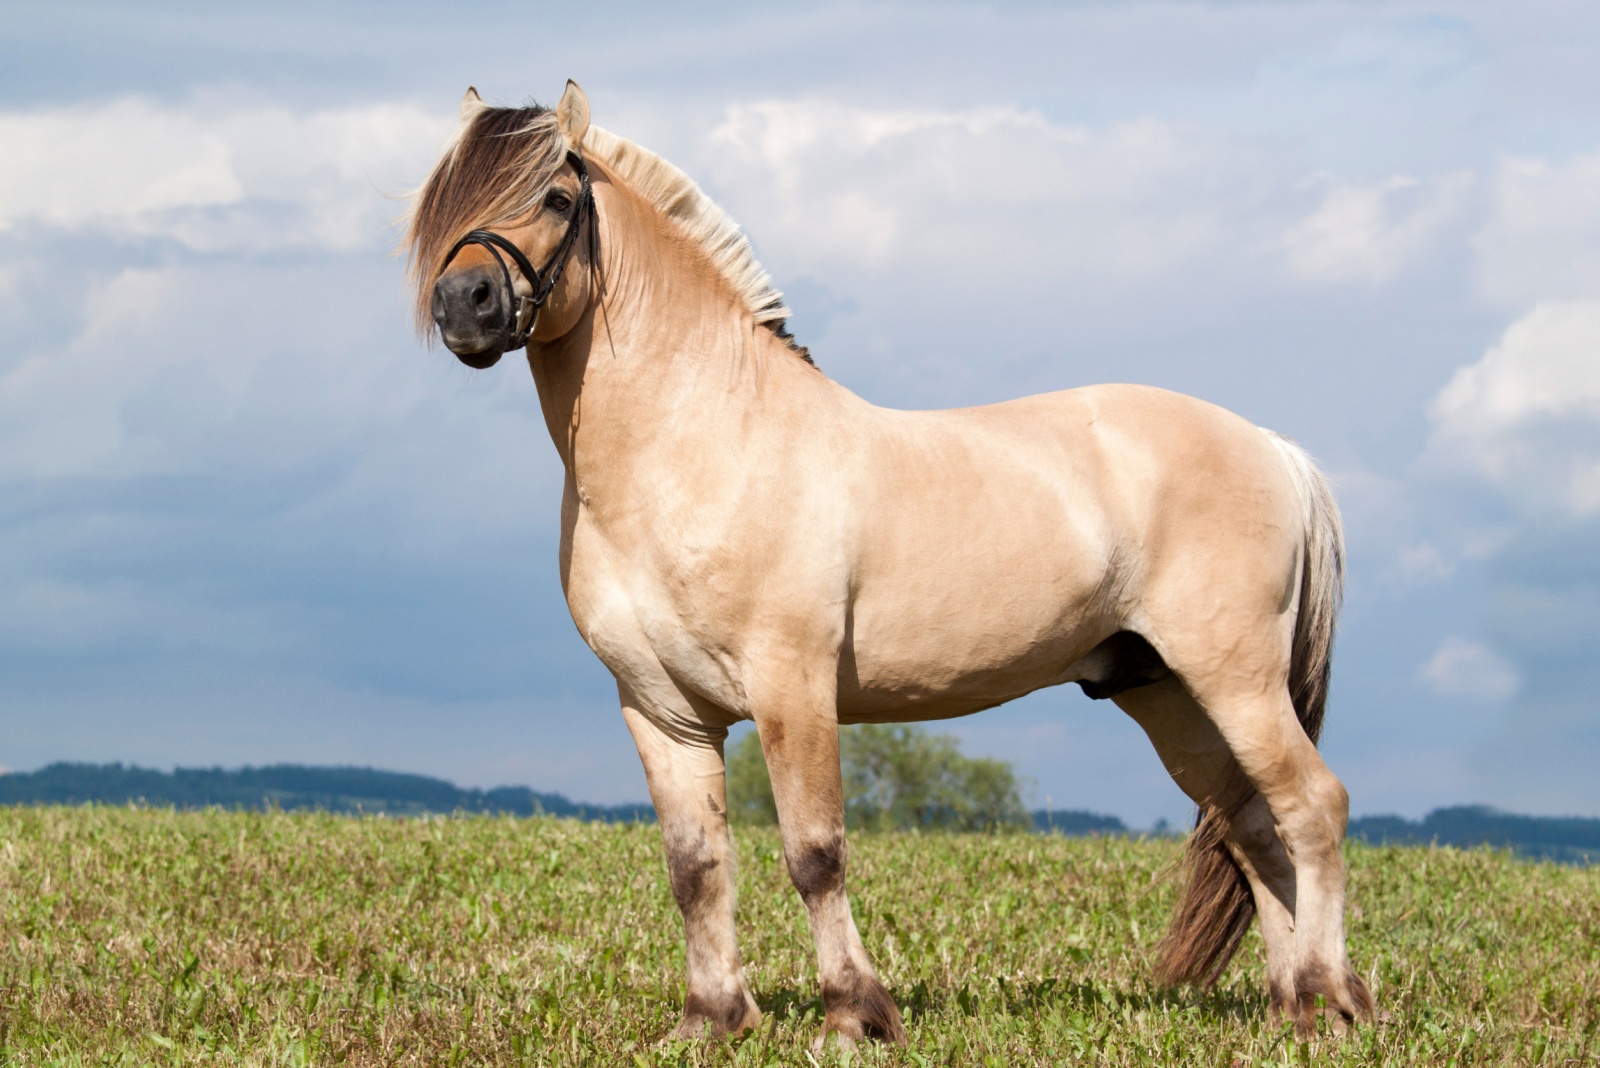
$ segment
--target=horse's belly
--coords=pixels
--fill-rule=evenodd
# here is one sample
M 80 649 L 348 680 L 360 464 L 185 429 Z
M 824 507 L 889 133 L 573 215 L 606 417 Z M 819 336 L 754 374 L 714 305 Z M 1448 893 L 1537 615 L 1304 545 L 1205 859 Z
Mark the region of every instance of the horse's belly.
M 857 603 L 849 644 L 842 654 L 839 684 L 839 708 L 842 721 L 945 718 L 977 711 L 1074 678 L 1073 665 L 1107 635 L 1097 596 L 1098 582 L 1081 584 L 1041 582 L 1027 591 L 1006 589 L 1003 583 L 973 584 L 970 597 L 953 596 L 946 588 L 921 603 Z
M 883 502 L 863 531 L 851 623 L 840 676 L 840 715 L 850 718 L 938 718 L 980 710 L 1071 678 L 1069 666 L 1117 627 L 1107 616 L 1108 577 L 1113 571 L 1119 524 L 1108 518 L 1096 472 L 1045 436 L 1025 446 L 974 436 L 954 445 L 903 451 L 901 476 L 882 489 Z

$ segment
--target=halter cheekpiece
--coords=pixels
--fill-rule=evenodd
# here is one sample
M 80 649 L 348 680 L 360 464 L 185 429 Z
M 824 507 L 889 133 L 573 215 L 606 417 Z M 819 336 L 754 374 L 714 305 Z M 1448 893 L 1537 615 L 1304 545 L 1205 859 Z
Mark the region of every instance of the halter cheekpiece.
M 589 175 L 580 154 L 569 151 L 565 160 L 575 168 L 580 180 L 580 190 L 573 207 L 573 214 L 562 240 L 542 269 L 535 269 L 521 250 L 504 236 L 489 230 L 473 230 L 461 238 L 450 250 L 440 267 L 440 274 L 464 247 L 470 244 L 479 244 L 489 251 L 501 268 L 506 304 L 514 313 L 506 328 L 503 352 L 509 352 L 525 347 L 535 328 L 539 311 L 559 280 L 568 257 L 586 218 L 593 210 L 593 199 Z M 528 296 L 517 296 L 510 267 L 501 252 L 506 253 L 534 291 Z

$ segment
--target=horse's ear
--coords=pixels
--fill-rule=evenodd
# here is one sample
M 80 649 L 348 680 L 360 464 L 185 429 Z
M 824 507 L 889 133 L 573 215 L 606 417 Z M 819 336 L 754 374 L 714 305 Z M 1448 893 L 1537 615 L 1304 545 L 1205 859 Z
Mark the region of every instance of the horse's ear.
M 482 99 L 474 87 L 469 86 L 462 98 L 460 104 L 460 115 L 462 123 L 470 120 L 476 112 L 484 106 Z
M 569 147 L 574 150 L 580 149 L 590 121 L 590 110 L 586 95 L 576 82 L 569 79 L 562 97 L 556 107 L 558 125 Z

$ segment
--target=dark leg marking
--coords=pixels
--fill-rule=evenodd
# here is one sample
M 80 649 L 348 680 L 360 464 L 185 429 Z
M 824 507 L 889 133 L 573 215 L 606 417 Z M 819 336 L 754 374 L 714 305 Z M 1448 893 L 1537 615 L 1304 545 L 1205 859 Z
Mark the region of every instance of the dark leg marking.
M 1351 1023 L 1375 1019 L 1375 1004 L 1365 982 L 1351 968 L 1344 971 L 1349 1002 L 1337 995 L 1332 986 L 1332 975 L 1325 965 L 1318 963 L 1302 967 L 1296 975 L 1297 1014 L 1296 1019 L 1296 1032 L 1302 1035 L 1309 1035 L 1315 1032 L 1315 1018 L 1318 1012 L 1316 997 L 1321 994 L 1326 1001 L 1323 1011 L 1329 1014 L 1336 1032 L 1341 1032 Z
M 687 848 L 679 844 L 668 847 L 668 864 L 671 887 L 679 908 L 686 917 L 692 916 L 715 891 L 713 876 L 719 863 L 707 853 L 703 840 L 699 848 Z
M 1292 1015 L 1296 1009 L 1294 990 L 1286 990 L 1276 979 L 1269 980 L 1269 1012 L 1276 1018 Z
M 809 902 L 815 898 L 834 892 L 842 887 L 845 862 L 845 844 L 842 837 L 836 837 L 827 843 L 802 847 L 799 855 L 787 858 L 792 881 L 804 901 Z
M 1309 1026 L 1316 1012 L 1316 999 L 1319 994 L 1330 1000 L 1329 1008 L 1336 1008 L 1331 1003 L 1331 976 L 1325 965 L 1318 962 L 1304 966 L 1297 971 L 1295 978 L 1298 1014 L 1298 1023 L 1302 1026 Z
M 765 751 L 775 751 L 783 744 L 785 733 L 782 724 L 775 719 L 757 728 Z

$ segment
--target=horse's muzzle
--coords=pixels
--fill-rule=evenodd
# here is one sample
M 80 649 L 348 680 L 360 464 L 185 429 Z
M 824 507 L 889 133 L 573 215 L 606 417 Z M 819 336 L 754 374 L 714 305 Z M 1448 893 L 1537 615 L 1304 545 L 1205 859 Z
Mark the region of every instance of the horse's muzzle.
M 501 278 L 487 266 L 473 266 L 453 271 L 439 279 L 434 286 L 430 307 L 432 317 L 446 346 L 466 365 L 475 369 L 486 369 L 494 365 L 503 353 L 511 326 L 512 310 L 508 307 Z

